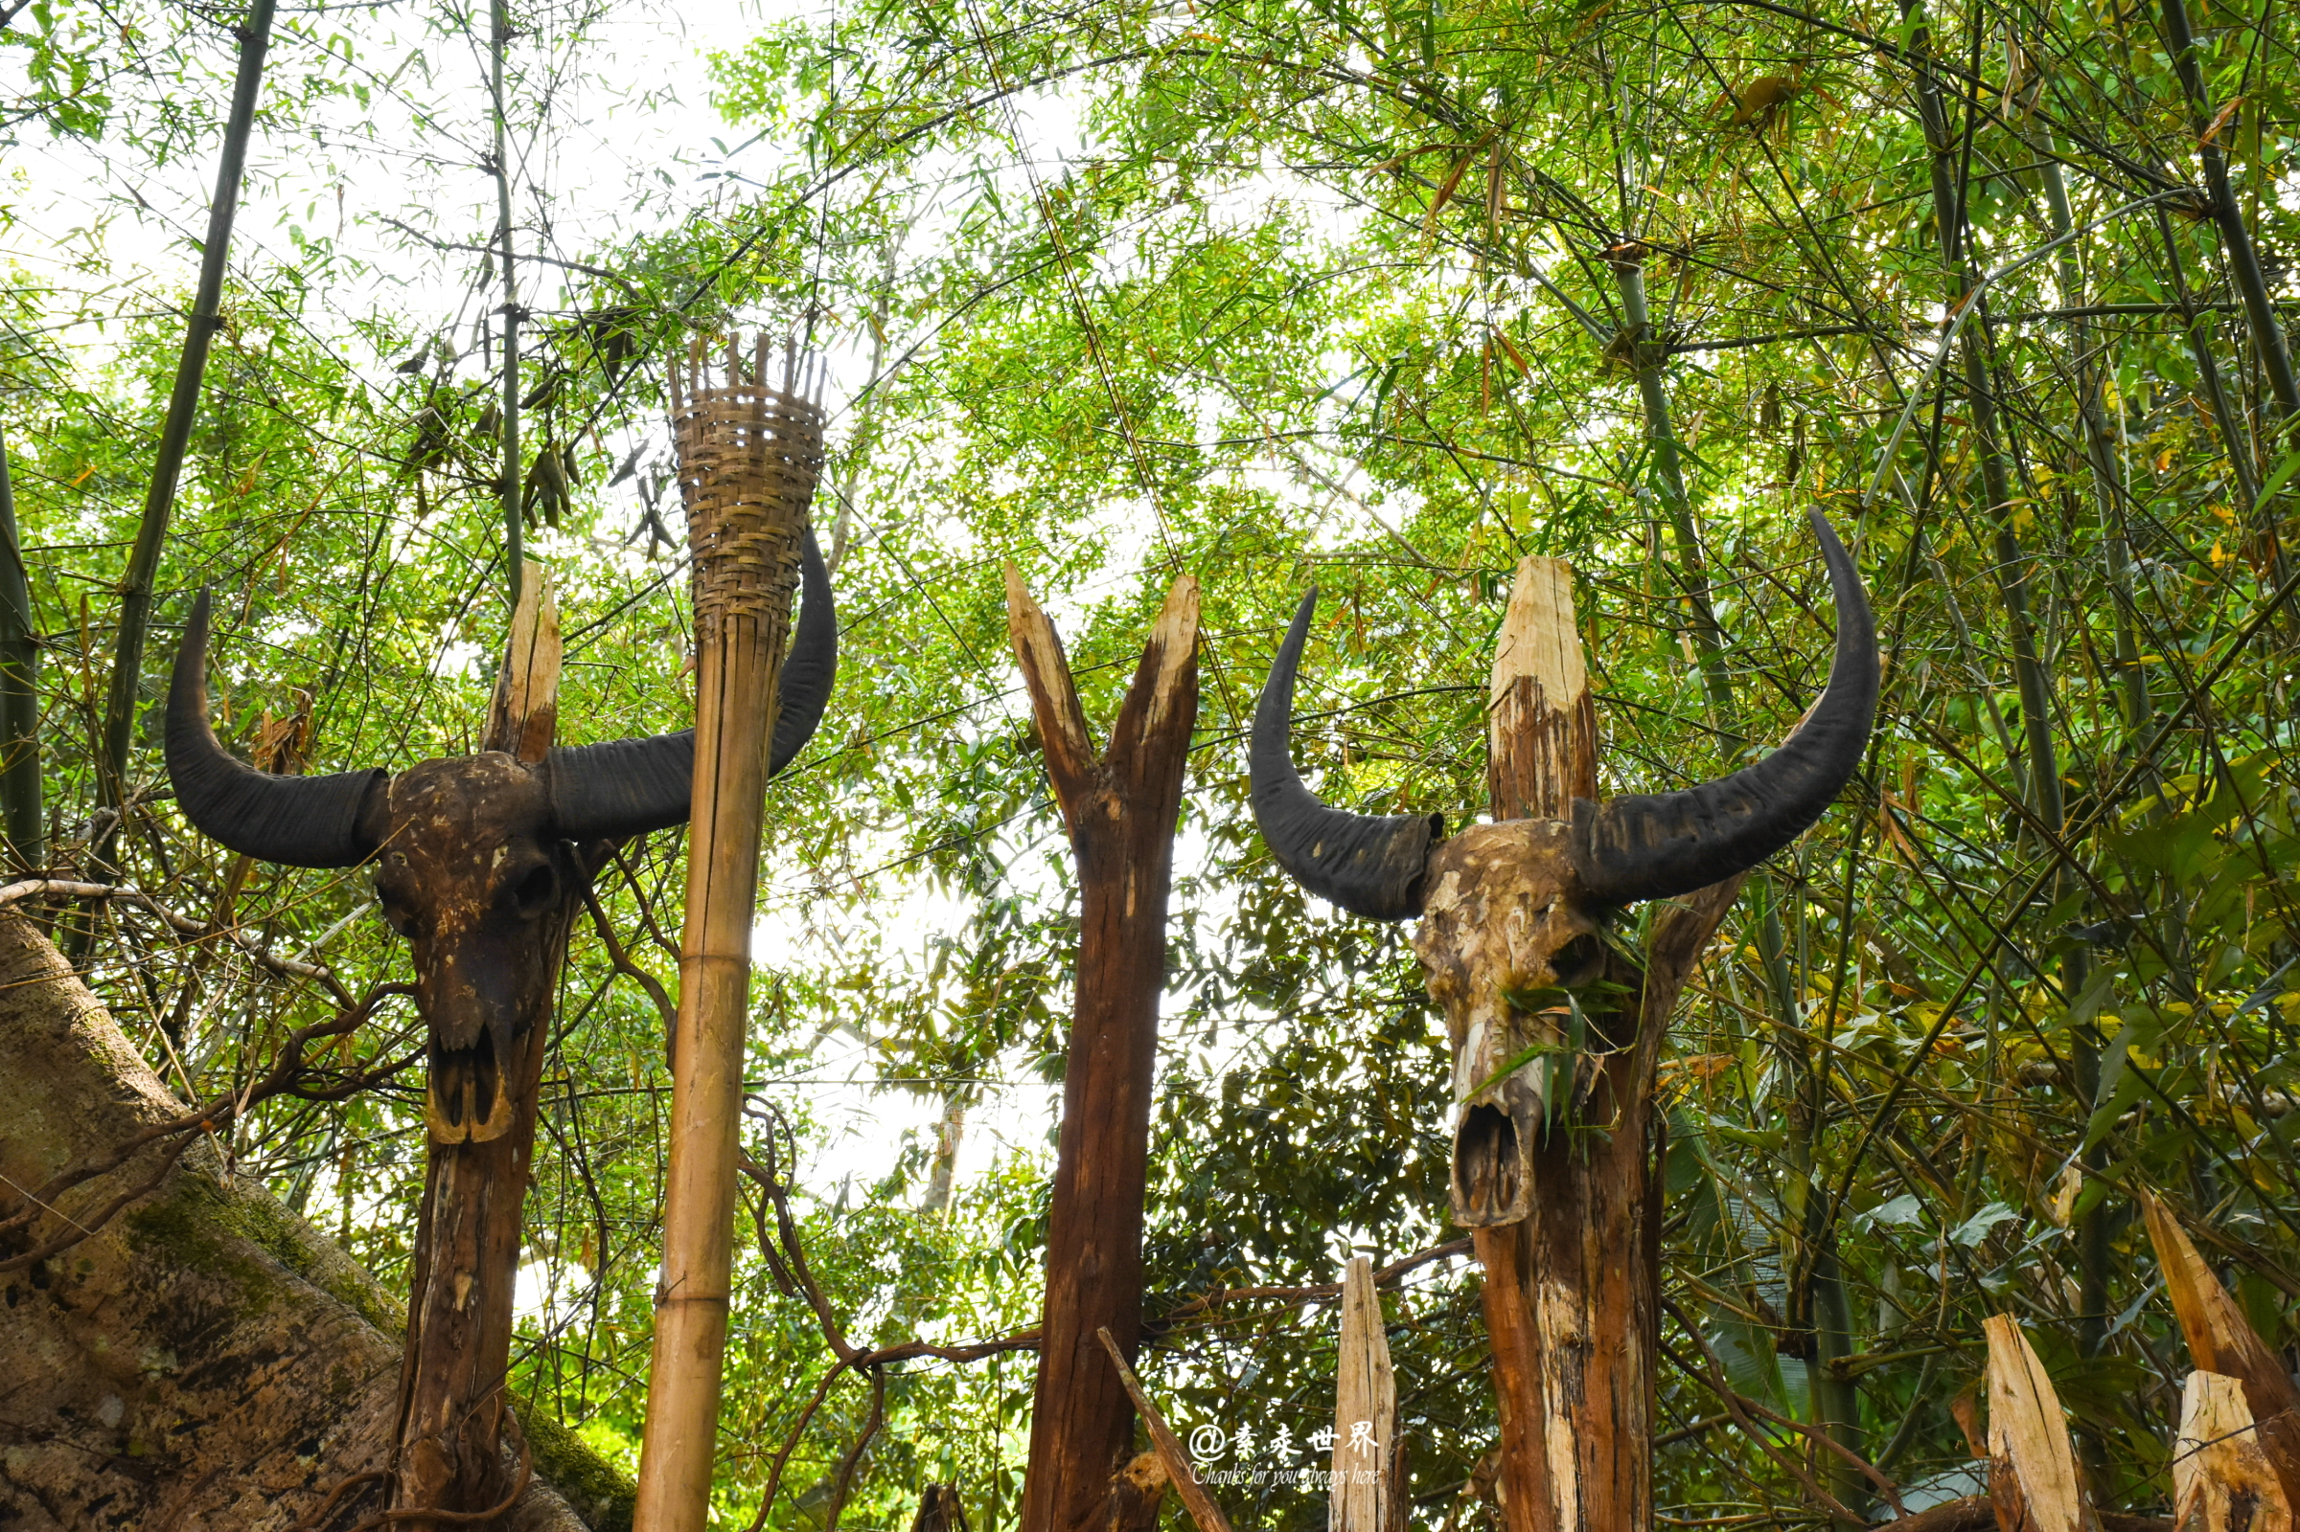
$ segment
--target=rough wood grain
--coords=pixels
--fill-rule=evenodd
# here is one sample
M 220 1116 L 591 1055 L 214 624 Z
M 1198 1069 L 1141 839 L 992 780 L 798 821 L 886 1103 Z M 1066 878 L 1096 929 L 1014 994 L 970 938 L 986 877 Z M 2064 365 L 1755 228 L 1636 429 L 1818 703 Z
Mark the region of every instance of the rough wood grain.
M 1108 1331 L 1128 1360 L 1138 1347 L 1142 1305 L 1141 1249 L 1149 1131 L 1174 832 L 1197 701 L 1198 586 L 1189 575 L 1175 581 L 1149 639 L 1105 750 L 1097 757 L 1058 636 L 1011 567 L 1007 573 L 1010 635 L 1030 692 L 1052 786 L 1070 833 L 1078 868 L 1082 912 L 1058 1154 L 1049 1212 L 1046 1296 L 1021 1526 L 1024 1532 L 1102 1532 L 1125 1488 L 1112 1483 L 1133 1457 L 1133 1404 L 1097 1346 L 1097 1331 Z
M 1358 1256 L 1348 1261 L 1343 1280 L 1329 1515 L 1329 1532 L 1387 1532 L 1393 1507 L 1392 1460 L 1397 1443 L 1396 1390 L 1381 1306 L 1369 1258 Z
M 548 567 L 526 559 L 505 658 L 491 701 L 486 749 L 501 750 L 530 765 L 541 762 L 555 740 L 558 693 L 562 663 L 560 626 Z
M 2175 1521 L 2181 1532 L 2293 1532 L 2293 1507 L 2267 1457 L 2241 1379 L 2200 1369 L 2187 1378 L 2172 1460 Z
M 283 1532 L 314 1512 L 335 1484 L 389 1465 L 401 1367 L 398 1303 L 353 1260 L 262 1189 L 229 1172 L 214 1145 L 196 1143 L 151 1193 L 58 1258 L 0 1279 L 0 1522 L 20 1532 L 77 1532 L 96 1526 L 200 1532 Z M 9 1211 L 10 1185 L 37 1185 L 67 1166 L 184 1111 L 50 943 L 21 915 L 0 912 L 0 1076 L 9 1082 L 8 1111 L 0 1116 L 0 1212 Z M 537 1420 L 527 1432 L 537 1448 L 537 1478 L 499 1525 L 517 1532 L 576 1532 L 585 1525 L 545 1480 L 567 1487 L 594 1527 L 628 1526 L 629 1488 L 557 1426 Z M 54 1217 L 80 1219 L 153 1172 L 155 1149 L 70 1194 Z M 343 1526 L 374 1510 L 381 1481 L 367 1481 L 346 1498 Z
M 2274 1352 L 2260 1338 L 2163 1201 L 2144 1191 L 2139 1200 L 2172 1304 L 2197 1369 L 2241 1380 L 2251 1418 L 2257 1422 L 2261 1450 L 2277 1475 L 2288 1503 L 2300 1506 L 2300 1392 Z
M 1986 1386 L 1989 1410 L 1990 1492 L 2000 1532 L 2095 1532 L 2095 1521 L 2083 1488 L 2060 1402 L 2040 1360 L 2011 1315 L 1996 1315 L 1984 1321 L 1988 1355 Z
M 1572 1090 L 1576 1127 L 1531 1136 L 1525 1147 L 1526 1216 L 1516 1223 L 1473 1228 L 1474 1247 L 1487 1272 L 1482 1299 L 1493 1355 L 1501 1440 L 1500 1498 L 1508 1532 L 1618 1532 L 1652 1525 L 1652 1405 L 1658 1325 L 1659 1124 L 1650 1104 L 1661 1039 L 1680 993 L 1742 885 L 1737 878 L 1698 892 L 1655 914 L 1643 967 L 1611 953 L 1603 977 L 1616 1001 L 1594 1007 L 1589 1020 L 1616 1048 L 1582 1062 Z M 1568 818 L 1573 798 L 1596 796 L 1596 743 L 1571 596 L 1571 568 L 1557 561 L 1529 559 L 1520 567 L 1493 672 L 1488 806 L 1495 820 Z

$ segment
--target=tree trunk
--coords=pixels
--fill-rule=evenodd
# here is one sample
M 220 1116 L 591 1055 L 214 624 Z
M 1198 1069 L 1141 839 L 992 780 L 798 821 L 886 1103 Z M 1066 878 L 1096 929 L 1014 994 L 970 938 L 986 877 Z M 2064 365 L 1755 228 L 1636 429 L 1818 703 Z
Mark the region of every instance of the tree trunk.
M 1592 1014 L 1592 1028 L 1617 1046 L 1580 1063 L 1596 1076 L 1575 1098 L 1573 1125 L 1552 1127 L 1532 1148 L 1526 1216 L 1519 1222 L 1473 1229 L 1473 1243 L 1486 1272 L 1482 1298 L 1493 1352 L 1500 1419 L 1504 1518 L 1510 1532 L 1642 1532 L 1652 1521 L 1652 1406 L 1658 1319 L 1659 1232 L 1658 1127 L 1649 1099 L 1663 1032 L 1685 981 L 1740 889 L 1739 877 L 1692 894 L 1656 916 L 1643 968 L 1613 954 L 1604 977 L 1622 998 L 1610 1013 Z M 1530 557 L 1520 565 L 1493 671 L 1489 783 L 1493 818 L 1570 818 L 1573 797 L 1597 797 L 1594 724 L 1573 610 L 1570 565 Z
M 390 1458 L 400 1365 L 397 1303 L 363 1268 L 262 1189 L 231 1175 L 210 1143 L 194 1143 L 155 1189 L 64 1252 L 0 1280 L 0 1523 L 23 1532 L 78 1532 L 95 1525 L 187 1532 L 288 1532 L 354 1474 L 334 1524 L 345 1527 L 371 1511 Z M 21 914 L 0 911 L 0 1077 L 9 1081 L 9 1109 L 0 1126 L 0 1214 L 11 1186 L 38 1185 L 72 1164 L 185 1112 L 53 947 Z M 628 1525 L 629 1485 L 554 1422 L 533 1421 L 536 1476 L 499 1526 L 522 1532 L 567 1532 Z M 158 1144 L 63 1199 L 54 1215 L 0 1246 L 1 1259 L 48 1239 L 151 1176 L 163 1152 Z M 584 1487 L 582 1520 L 545 1481 Z
M 1077 857 L 1083 909 L 1063 1110 L 1049 1222 L 1046 1296 L 1021 1528 L 1026 1532 L 1100 1532 L 1126 1487 L 1117 1481 L 1133 1456 L 1134 1412 L 1123 1381 L 1096 1336 L 1106 1329 L 1129 1362 L 1137 1355 L 1142 1305 L 1141 1251 L 1147 1153 L 1174 832 L 1197 701 L 1197 582 L 1188 575 L 1176 580 L 1145 650 L 1104 754 L 1097 758 L 1059 639 L 1011 565 L 1006 569 L 1010 631 L 1031 695 L 1049 776 Z

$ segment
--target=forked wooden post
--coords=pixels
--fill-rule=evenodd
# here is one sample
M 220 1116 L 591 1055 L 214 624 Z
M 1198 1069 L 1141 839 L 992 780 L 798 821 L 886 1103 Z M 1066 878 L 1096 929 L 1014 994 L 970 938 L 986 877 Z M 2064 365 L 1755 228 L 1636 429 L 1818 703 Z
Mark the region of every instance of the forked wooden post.
M 1343 1280 L 1328 1532 L 1388 1532 L 1396 1508 L 1393 1478 L 1397 1448 L 1396 1392 L 1380 1301 L 1369 1258 L 1358 1256 L 1347 1262 Z
M 529 1183 L 538 1083 L 550 1028 L 537 1024 L 520 1033 L 521 1050 L 511 1064 L 516 1108 L 510 1130 L 490 1140 L 427 1144 L 426 1180 L 411 1268 L 407 1340 L 403 1358 L 393 1501 L 402 1510 L 490 1505 L 516 1493 L 503 1479 L 501 1442 L 524 1197 Z M 561 657 L 558 617 L 546 568 L 528 561 L 482 748 L 513 755 L 530 766 L 542 760 L 554 742 Z M 569 923 L 563 917 L 544 924 L 541 935 L 563 953 Z M 433 1532 L 452 1523 L 419 1517 L 405 1523 L 416 1532 Z
M 1081 885 L 1082 917 L 1057 1164 L 1049 1214 L 1046 1299 L 1021 1526 L 1025 1532 L 1100 1532 L 1155 1525 L 1158 1501 L 1124 1474 L 1132 1454 L 1134 1413 L 1127 1389 L 1096 1338 L 1104 1330 L 1129 1362 L 1137 1351 L 1142 1305 L 1141 1250 L 1149 1128 L 1174 835 L 1190 738 L 1197 711 L 1198 585 L 1191 575 L 1176 579 L 1143 653 L 1105 752 L 1097 756 L 1059 638 L 1011 564 L 1005 569 L 1010 633 L 1031 697 L 1050 782 L 1071 838 Z
M 1507 1081 L 1456 1103 L 1456 1216 L 1471 1222 L 1474 1248 L 1486 1271 L 1482 1300 L 1493 1354 L 1501 1426 L 1501 1489 L 1508 1532 L 1635 1532 L 1652 1524 L 1652 1399 L 1658 1333 L 1658 1121 L 1650 1106 L 1660 1040 L 1678 995 L 1741 885 L 1738 876 L 1695 892 L 1655 915 L 1642 968 L 1613 951 L 1592 1005 L 1588 1051 L 1566 1078 L 1538 1087 L 1528 1076 L 1548 1065 L 1537 1059 Z M 1520 563 L 1491 674 L 1488 794 L 1493 819 L 1571 819 L 1573 798 L 1597 796 L 1595 720 L 1565 560 L 1530 557 Z M 1457 1095 L 1524 1051 L 1536 1017 L 1524 1036 L 1477 1040 L 1472 1060 L 1456 1060 Z M 1473 1219 L 1462 1215 L 1464 1193 L 1483 1188 L 1510 1188 Z M 1540 1100 L 1557 1125 L 1545 1127 L 1528 1104 Z
M 762 337 L 749 376 L 731 351 L 725 383 L 707 387 L 696 355 L 682 400 L 674 367 L 675 438 L 694 560 L 697 690 L 692 808 L 664 1222 L 665 1257 L 656 1295 L 656 1324 L 634 1525 L 638 1532 L 699 1532 L 707 1525 L 730 1300 L 738 1141 L 748 1010 L 750 952 L 772 726 L 806 519 L 820 463 L 822 415 L 786 375 L 784 390 L 767 386 L 768 354 Z
M 2011 1315 L 1996 1315 L 1984 1321 L 1988 1358 L 1986 1382 L 1989 1412 L 1990 1492 L 2000 1532 L 2097 1532 L 2097 1520 L 2085 1494 L 2060 1402 L 2041 1362 Z
M 2262 1340 L 2206 1263 L 2168 1208 L 2145 1190 L 2138 1199 L 2172 1304 L 2196 1369 L 2240 1380 L 2251 1419 L 2258 1422 L 2259 1447 L 2280 1481 L 2287 1503 L 2300 1508 L 2300 1392 L 2274 1352 Z

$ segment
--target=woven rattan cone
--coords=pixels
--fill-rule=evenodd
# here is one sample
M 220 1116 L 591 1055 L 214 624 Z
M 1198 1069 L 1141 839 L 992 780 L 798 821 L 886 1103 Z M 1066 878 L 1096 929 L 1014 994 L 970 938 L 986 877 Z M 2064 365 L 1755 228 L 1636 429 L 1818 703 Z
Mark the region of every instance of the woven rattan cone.
M 723 382 L 709 378 L 695 353 L 683 369 L 674 365 L 673 429 L 679 481 L 687 514 L 694 565 L 693 588 L 698 641 L 731 616 L 787 620 L 796 583 L 802 536 L 821 465 L 824 416 L 819 406 L 794 387 L 769 387 L 767 353 L 762 339 L 749 366 L 730 348 Z

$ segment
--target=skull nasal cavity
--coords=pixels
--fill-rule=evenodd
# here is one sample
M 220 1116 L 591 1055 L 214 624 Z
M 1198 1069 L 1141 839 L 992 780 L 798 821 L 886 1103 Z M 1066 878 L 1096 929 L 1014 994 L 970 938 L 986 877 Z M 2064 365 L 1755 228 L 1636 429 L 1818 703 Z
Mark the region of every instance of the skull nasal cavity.
M 1459 1201 L 1463 1209 L 1473 1212 L 1500 1213 L 1516 1204 L 1521 1172 L 1518 1131 L 1510 1115 L 1492 1104 L 1479 1104 L 1466 1112 L 1456 1132 L 1453 1163 Z

